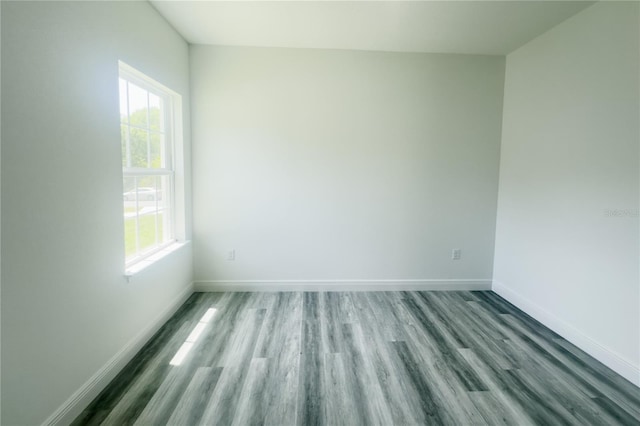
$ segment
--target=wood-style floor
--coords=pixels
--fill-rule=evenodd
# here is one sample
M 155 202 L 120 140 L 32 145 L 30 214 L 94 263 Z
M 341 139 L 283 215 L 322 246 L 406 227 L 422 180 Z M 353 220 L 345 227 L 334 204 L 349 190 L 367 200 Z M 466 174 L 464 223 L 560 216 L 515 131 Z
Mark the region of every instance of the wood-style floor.
M 296 293 L 195 293 L 96 400 L 75 420 L 74 424 L 125 425 L 129 424 L 214 425 L 395 425 L 437 424 L 460 425 L 478 424 L 541 425 L 640 425 L 640 390 L 492 292 L 408 292 Z M 196 327 L 205 327 L 179 366 L 169 364 Z M 211 307 L 216 310 L 208 324 L 203 317 Z

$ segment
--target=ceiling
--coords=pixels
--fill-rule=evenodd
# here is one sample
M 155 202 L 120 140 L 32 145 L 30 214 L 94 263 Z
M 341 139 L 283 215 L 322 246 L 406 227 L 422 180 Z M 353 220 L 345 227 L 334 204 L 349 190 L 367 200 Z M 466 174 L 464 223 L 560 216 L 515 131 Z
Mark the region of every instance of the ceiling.
M 342 49 L 406 52 L 432 52 L 505 55 L 595 2 L 573 1 L 327 1 L 181 1 L 150 0 L 154 7 L 192 44 L 306 48 Z

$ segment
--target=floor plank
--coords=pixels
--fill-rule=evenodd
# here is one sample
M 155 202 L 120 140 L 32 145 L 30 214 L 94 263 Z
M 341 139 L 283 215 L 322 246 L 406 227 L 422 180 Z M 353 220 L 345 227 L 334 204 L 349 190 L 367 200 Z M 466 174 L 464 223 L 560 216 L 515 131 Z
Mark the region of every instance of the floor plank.
M 372 292 L 196 293 L 170 319 L 98 397 L 74 420 L 73 425 L 258 425 L 416 425 L 420 424 L 585 425 L 640 425 L 640 389 L 600 363 L 494 293 L 461 291 L 457 292 Z M 179 366 L 168 363 L 188 339 L 191 348 Z M 204 321 L 207 311 L 212 315 L 209 322 Z M 195 338 L 196 327 L 202 332 Z

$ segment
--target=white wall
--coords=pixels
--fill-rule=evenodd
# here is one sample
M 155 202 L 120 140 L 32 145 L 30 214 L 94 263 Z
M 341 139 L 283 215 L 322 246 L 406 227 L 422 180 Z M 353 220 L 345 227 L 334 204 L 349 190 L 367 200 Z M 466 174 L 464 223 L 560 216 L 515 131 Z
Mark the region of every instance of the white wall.
M 635 383 L 640 385 L 639 198 L 639 29 L 638 2 L 604 2 L 591 7 L 512 53 L 507 58 L 494 280 L 494 289 Z M 607 217 L 606 210 L 621 210 L 622 217 Z
M 186 143 L 189 147 L 188 45 L 147 2 L 2 2 L 2 414 L 2 424 L 41 424 L 111 358 L 189 290 L 191 279 L 191 249 L 188 245 L 127 282 L 124 277 L 124 256 L 118 90 L 118 59 L 122 60 L 183 95 Z
M 307 280 L 486 280 L 490 284 L 494 240 L 504 63 L 504 57 L 263 48 L 191 46 L 191 70 L 194 150 L 194 272 L 196 281 L 228 281 L 294 280 L 311 285 Z M 451 261 L 451 248 L 462 248 L 462 260 Z M 236 261 L 226 261 L 228 249 L 236 251 Z
M 0 378 L 2 377 L 2 328 L 0 324 Z M 2 317 L 1 310 L 2 302 L 1 296 L 2 290 L 1 279 L 2 275 L 1 270 L 2 257 L 0 252 L 0 320 Z M 2 388 L 0 379 L 0 423 L 2 418 L 2 395 L 1 390 Z M 2 187 L 1 180 L 1 135 L 2 133 L 0 124 L 0 188 Z M 1 19 L 2 2 L 0 2 L 0 47 L 1 45 L 1 27 L 2 17 Z M 0 82 L 1 80 L 1 68 L 2 70 L 1 61 L 1 53 L 0 56 Z M 1 200 L 0 196 L 0 229 L 1 227 Z M 0 100 L 1 98 L 1 83 L 0 85 Z M 0 103 L 0 118 L 1 116 L 1 102 Z M 1 228 L 0 230 L 0 242 L 1 240 Z M 0 123 L 1 125 L 1 118 Z

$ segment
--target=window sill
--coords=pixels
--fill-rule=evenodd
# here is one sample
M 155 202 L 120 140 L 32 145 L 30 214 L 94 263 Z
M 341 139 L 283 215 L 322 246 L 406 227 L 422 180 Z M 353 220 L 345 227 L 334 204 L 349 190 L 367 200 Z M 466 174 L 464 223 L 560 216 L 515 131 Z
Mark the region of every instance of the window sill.
M 126 267 L 125 274 L 124 274 L 128 282 L 132 277 L 138 274 L 152 265 L 156 263 L 170 254 L 176 251 L 189 243 L 189 241 L 177 241 L 173 243 L 149 256 L 142 259 Z

